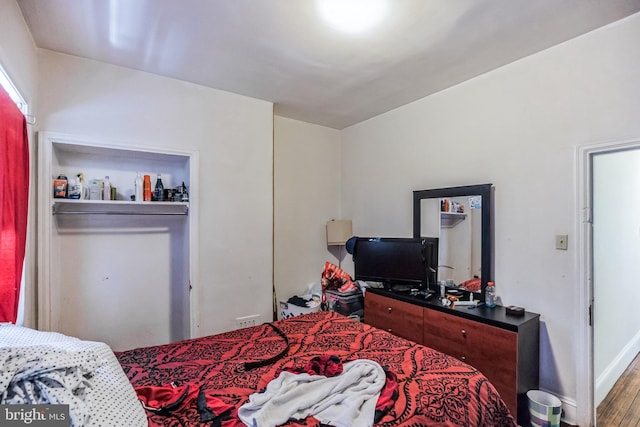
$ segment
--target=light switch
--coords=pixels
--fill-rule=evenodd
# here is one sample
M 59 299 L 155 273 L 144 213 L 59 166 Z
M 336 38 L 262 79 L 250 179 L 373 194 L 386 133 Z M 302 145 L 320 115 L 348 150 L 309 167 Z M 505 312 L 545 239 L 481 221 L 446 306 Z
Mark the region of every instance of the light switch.
M 567 250 L 568 248 L 568 235 L 556 235 L 556 249 L 561 250 Z

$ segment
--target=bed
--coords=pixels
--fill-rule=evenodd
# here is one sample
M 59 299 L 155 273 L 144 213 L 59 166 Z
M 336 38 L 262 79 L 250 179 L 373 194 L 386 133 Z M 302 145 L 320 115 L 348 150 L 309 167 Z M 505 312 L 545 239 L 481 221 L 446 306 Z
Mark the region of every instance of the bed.
M 317 312 L 275 322 L 261 325 L 165 345 L 134 349 L 116 354 L 117 359 L 138 395 L 149 408 L 146 412 L 150 426 L 245 426 L 238 417 L 238 409 L 259 393 L 266 393 L 270 382 L 288 373 L 298 373 L 312 361 L 330 356 L 346 367 L 349 362 L 373 361 L 386 370 L 387 384 L 395 382 L 392 395 L 387 395 L 388 404 L 376 409 L 375 426 L 515 426 L 514 420 L 493 386 L 479 371 L 457 359 L 333 312 Z M 301 420 L 288 420 L 287 426 L 322 426 L 317 418 L 310 416 Z M 211 413 L 203 417 L 203 409 Z
M 327 424 L 348 427 L 360 425 L 393 426 L 515 426 L 515 422 L 496 390 L 480 372 L 456 359 L 334 312 L 317 312 L 270 323 L 165 345 L 141 348 L 115 353 L 104 343 L 81 340 L 52 332 L 43 332 L 8 324 L 0 324 L 0 404 L 40 403 L 69 405 L 71 426 L 197 426 L 230 427 L 249 425 L 321 426 Z M 246 418 L 251 406 L 262 399 L 277 412 L 300 399 L 306 400 L 331 386 L 328 397 L 347 396 L 342 402 L 327 404 L 318 415 L 292 417 L 270 425 L 260 417 Z M 358 406 L 345 404 L 361 398 L 368 396 L 361 412 L 370 417 L 370 421 L 349 422 L 343 409 Z M 354 377 L 353 372 L 377 372 L 378 393 L 370 393 L 368 377 Z M 348 395 L 336 387 L 336 381 L 344 382 L 351 376 L 356 379 L 345 388 L 353 394 Z M 290 394 L 277 396 L 267 392 L 284 389 L 284 379 L 290 380 Z M 330 424 L 325 417 L 334 417 Z

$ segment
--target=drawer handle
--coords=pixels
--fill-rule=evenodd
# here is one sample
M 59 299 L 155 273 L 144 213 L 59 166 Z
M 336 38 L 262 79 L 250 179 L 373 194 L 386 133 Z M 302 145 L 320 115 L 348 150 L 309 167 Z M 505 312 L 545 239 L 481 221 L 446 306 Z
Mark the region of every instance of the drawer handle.
M 392 309 L 391 307 L 388 307 L 388 312 L 391 313 Z
M 466 336 L 466 332 L 467 333 L 465 329 L 462 329 L 461 332 L 462 335 L 465 336 Z
M 461 356 L 460 360 L 462 361 L 466 361 L 466 357 L 465 356 Z
M 390 328 L 387 330 L 390 334 L 392 331 L 392 329 Z

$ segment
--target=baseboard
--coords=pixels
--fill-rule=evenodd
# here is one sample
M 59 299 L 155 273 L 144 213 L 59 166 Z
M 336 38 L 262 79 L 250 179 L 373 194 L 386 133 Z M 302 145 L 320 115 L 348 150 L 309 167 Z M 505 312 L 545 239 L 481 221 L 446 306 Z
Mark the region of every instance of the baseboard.
M 598 377 L 595 381 L 594 388 L 594 407 L 597 407 L 604 399 L 613 387 L 615 383 L 640 351 L 640 330 L 625 346 Z
M 558 396 L 562 403 L 562 422 L 569 425 L 577 425 L 577 404 L 575 399 L 568 398 L 563 396 Z

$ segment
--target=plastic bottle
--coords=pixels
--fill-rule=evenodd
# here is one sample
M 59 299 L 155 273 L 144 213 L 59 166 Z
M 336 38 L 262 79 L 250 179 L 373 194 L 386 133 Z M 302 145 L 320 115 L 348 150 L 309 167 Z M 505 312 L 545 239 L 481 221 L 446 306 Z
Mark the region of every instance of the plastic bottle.
M 111 187 L 109 179 L 109 176 L 105 176 L 103 188 L 103 195 L 102 199 L 105 200 L 111 200 Z
M 77 175 L 79 188 L 80 190 L 80 199 L 88 199 L 89 197 L 89 190 L 84 179 L 84 175 L 82 173 L 78 173 Z
M 89 194 L 89 199 L 92 200 L 102 200 L 102 196 L 103 194 L 100 187 L 100 183 L 98 179 L 94 179 L 90 181 Z
M 143 182 L 143 201 L 147 202 L 152 200 L 151 193 L 151 187 L 150 176 L 148 175 L 144 175 Z
M 68 198 L 68 178 L 64 175 L 60 174 L 54 181 L 54 198 Z
M 181 186 L 182 196 L 181 200 L 184 202 L 188 202 L 189 200 L 189 195 L 187 187 L 183 181 Z
M 164 187 L 162 183 L 161 176 L 162 175 L 158 174 L 155 186 L 154 193 L 154 200 L 157 201 L 164 201 Z
M 142 202 L 143 200 L 143 191 L 144 193 L 143 180 L 141 175 L 138 171 L 134 184 L 134 191 L 135 201 L 138 202 Z
M 489 282 L 488 281 L 487 286 L 485 289 L 485 305 L 490 308 L 492 308 L 496 306 L 496 293 L 495 289 L 494 282 Z
M 78 181 L 78 179 L 73 177 L 68 179 L 68 198 L 73 199 L 80 199 L 82 194 L 82 190 L 81 185 Z

